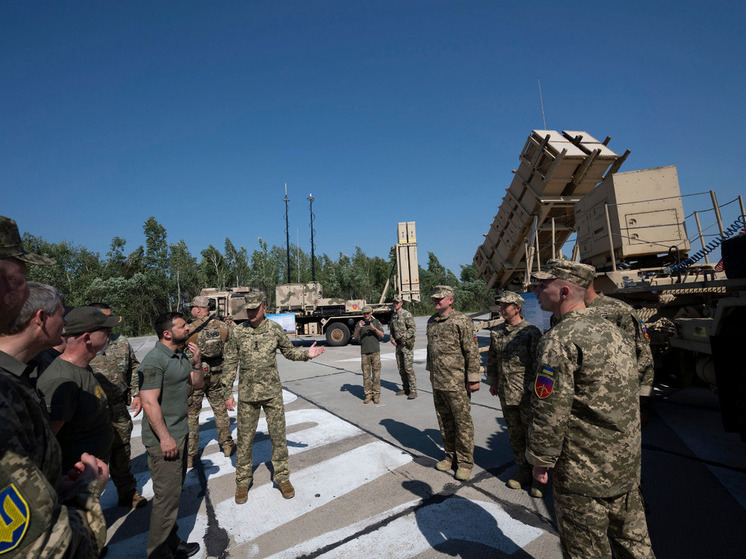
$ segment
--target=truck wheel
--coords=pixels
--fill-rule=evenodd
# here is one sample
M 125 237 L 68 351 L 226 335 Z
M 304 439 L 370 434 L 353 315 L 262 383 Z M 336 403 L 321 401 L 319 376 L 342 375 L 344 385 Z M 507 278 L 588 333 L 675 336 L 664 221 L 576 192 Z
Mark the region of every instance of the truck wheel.
M 335 322 L 328 327 L 326 331 L 326 337 L 327 341 L 330 346 L 342 346 L 346 345 L 350 337 L 350 332 L 347 326 L 343 323 Z

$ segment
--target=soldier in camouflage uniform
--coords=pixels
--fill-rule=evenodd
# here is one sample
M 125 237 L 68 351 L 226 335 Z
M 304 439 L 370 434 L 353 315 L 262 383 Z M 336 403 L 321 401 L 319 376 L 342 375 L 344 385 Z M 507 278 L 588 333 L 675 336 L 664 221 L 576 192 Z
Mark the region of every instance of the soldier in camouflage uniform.
M 131 402 L 135 418 L 141 411 L 137 370 L 139 363 L 127 338 L 119 334 L 111 333 L 107 347 L 91 361 L 90 366 L 106 395 L 111 414 L 114 437 L 109 464 L 111 478 L 118 491 L 118 505 L 133 508 L 146 507 L 147 501 L 137 490 L 136 480 L 131 470 L 131 448 L 130 441 L 133 424 L 128 408 Z M 92 303 L 87 306 L 97 307 L 105 314 L 111 316 L 113 311 L 106 303 Z
M 252 447 L 261 409 L 265 412 L 272 448 L 273 481 L 277 483 L 284 498 L 289 499 L 296 493 L 289 479 L 288 456 L 282 388 L 277 366 L 276 353 L 278 349 L 287 360 L 306 361 L 324 353 L 324 348 L 316 347 L 315 343 L 307 350 L 295 348 L 280 325 L 266 318 L 266 298 L 264 292 L 253 292 L 245 296 L 248 320 L 235 328 L 227 343 L 224 355 L 224 374 L 229 381 L 224 384 L 226 405 L 229 410 L 235 409 L 235 400 L 232 393 L 232 387 L 240 367 L 238 392 L 237 433 L 236 486 L 235 503 L 240 504 L 246 503 L 253 474 Z
M 358 322 L 351 338 L 359 340 L 361 351 L 361 364 L 363 375 L 365 398 L 363 403 L 368 405 L 372 400 L 375 405 L 380 403 L 380 375 L 381 371 L 380 350 L 380 341 L 384 336 L 383 327 L 379 320 L 373 317 L 372 306 L 366 305 L 361 310 L 364 318 Z
M 446 457 L 435 465 L 439 471 L 455 470 L 455 478 L 462 481 L 469 479 L 473 468 L 474 431 L 471 413 L 471 393 L 479 390 L 480 378 L 480 360 L 478 347 L 473 337 L 474 329 L 472 320 L 462 313 L 453 309 L 454 292 L 451 286 L 436 286 L 432 296 L 436 313 L 427 320 L 427 368 L 430 372 L 435 407 Z
M 27 363 L 35 354 L 58 343 L 64 322 L 64 310 L 55 289 L 45 285 L 41 291 L 51 292 L 51 307 L 43 301 L 30 315 L 28 322 L 14 334 L 0 337 L 0 408 L 3 412 L 0 428 L 0 500 L 5 514 L 3 536 L 0 540 L 0 553 L 8 557 L 31 557 L 43 559 L 60 559 L 64 557 L 97 558 L 106 540 L 106 523 L 98 500 L 108 478 L 108 467 L 93 456 L 84 454 L 75 466 L 76 470 L 63 476 L 61 470 L 61 449 L 51 429 L 45 403 L 33 385 Z M 9 328 L 16 320 L 30 296 L 26 278 L 26 264 L 54 264 L 53 260 L 24 252 L 15 221 L 0 216 L 0 315 Z
M 499 396 L 513 454 L 515 461 L 519 468 L 517 475 L 508 481 L 508 487 L 518 489 L 532 481 L 532 468 L 525 459 L 526 435 L 530 414 L 530 397 L 534 378 L 536 346 L 542 334 L 538 327 L 524 320 L 521 312 L 524 300 L 519 294 L 505 290 L 495 301 L 500 304 L 500 313 L 504 321 L 492 330 L 487 365 L 487 382 L 490 386 L 490 394 Z M 533 497 L 542 497 L 542 490 L 536 481 L 530 492 Z
M 205 395 L 213 410 L 214 419 L 218 435 L 218 441 L 226 457 L 232 456 L 236 449 L 230 430 L 230 420 L 227 413 L 224 395 L 226 388 L 232 393 L 232 387 L 223 387 L 222 377 L 224 348 L 229 338 L 230 329 L 226 324 L 209 314 L 209 298 L 197 295 L 190 304 L 193 320 L 190 324 L 190 342 L 197 344 L 202 354 L 202 361 L 205 368 L 203 388 L 193 389 L 189 397 L 188 408 L 189 432 L 189 453 L 187 464 L 191 467 L 199 449 L 199 417 Z
M 633 342 L 635 351 L 640 381 L 639 395 L 641 399 L 651 396 L 654 377 L 654 369 L 652 352 L 646 330 L 636 316 L 633 308 L 623 301 L 598 293 L 591 284 L 586 293 L 584 299 L 587 308 L 592 309 L 624 331 Z
M 534 467 L 533 474 L 538 481 L 547 482 L 549 468 L 553 468 L 554 503 L 564 558 L 593 558 L 611 559 L 612 553 L 617 557 L 653 558 L 639 485 L 641 461 L 641 440 L 638 398 L 639 380 L 634 351 L 619 328 L 609 321 L 586 309 L 583 297 L 595 274 L 592 267 L 564 260 L 550 260 L 545 270 L 534 274 L 536 284 L 534 289 L 542 309 L 550 311 L 561 320 L 540 340 L 526 456 Z
M 391 343 L 396 347 L 396 360 L 403 387 L 396 395 L 407 395 L 409 400 L 417 397 L 416 378 L 413 366 L 413 353 L 416 329 L 412 314 L 403 308 L 403 302 L 401 296 L 396 295 L 393 301 L 393 313 L 389 323 Z

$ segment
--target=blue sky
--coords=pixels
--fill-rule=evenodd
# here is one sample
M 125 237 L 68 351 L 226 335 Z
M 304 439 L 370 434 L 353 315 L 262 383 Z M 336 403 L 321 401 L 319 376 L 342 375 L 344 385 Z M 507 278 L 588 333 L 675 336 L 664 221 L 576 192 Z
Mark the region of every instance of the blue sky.
M 225 237 L 253 252 L 259 236 L 271 244 L 284 245 L 284 182 L 289 186 L 291 240 L 310 252 L 308 194 L 314 195 L 316 251 L 335 257 L 360 247 L 370 256 L 387 257 L 399 221 L 416 221 L 421 264 L 431 250 L 455 273 L 470 262 L 494 218 L 529 131 L 544 128 L 536 79 L 540 76 L 548 129 L 585 130 L 620 153 L 632 150 L 623 171 L 676 164 L 683 194 L 716 190 L 721 204 L 744 193 L 743 164 L 746 5 L 742 2 L 540 2 L 408 0 L 370 2 L 321 0 L 317 1 L 151 2 L 6 1 L 0 4 L 0 213 L 16 219 L 21 229 L 55 242 L 66 240 L 105 254 L 114 235 L 126 238 L 128 252 L 144 242 L 142 225 L 151 214 L 167 229 L 169 243 L 184 239 L 196 256 L 211 243 L 222 250 Z M 709 196 L 685 198 L 685 213 L 709 207 Z M 730 221 L 738 214 L 733 203 L 724 218 Z

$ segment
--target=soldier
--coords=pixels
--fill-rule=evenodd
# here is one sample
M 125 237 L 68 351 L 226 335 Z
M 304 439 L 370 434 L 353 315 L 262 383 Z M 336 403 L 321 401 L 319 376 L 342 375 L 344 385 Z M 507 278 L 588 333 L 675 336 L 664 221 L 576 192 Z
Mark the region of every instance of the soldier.
M 480 376 L 480 360 L 478 347 L 474 340 L 473 322 L 467 316 L 453 308 L 454 292 L 451 286 L 436 286 L 432 297 L 436 312 L 427 321 L 427 368 L 430 372 L 435 407 L 446 457 L 435 465 L 439 471 L 455 470 L 455 478 L 465 482 L 470 476 L 473 468 L 474 432 L 471 414 L 471 393 L 479 390 Z
M 530 398 L 535 370 L 535 357 L 536 347 L 542 334 L 538 327 L 524 320 L 522 315 L 523 297 L 511 291 L 505 291 L 495 299 L 500 306 L 500 313 L 505 322 L 492 329 L 487 367 L 487 382 L 490 386 L 490 394 L 499 396 L 514 459 L 519 468 L 516 476 L 508 481 L 508 488 L 519 489 L 532 481 L 532 468 L 525 459 L 526 443 L 526 435 L 530 414 Z M 543 496 L 542 489 L 535 480 L 530 492 L 531 496 L 539 498 Z
M 209 298 L 202 296 L 196 296 L 191 303 L 191 314 L 194 319 L 190 324 L 190 342 L 194 343 L 200 348 L 204 370 L 204 384 L 203 388 L 193 390 L 188 402 L 189 442 L 188 468 L 192 467 L 194 459 L 199 451 L 199 418 L 204 397 L 207 396 L 213 411 L 219 442 L 226 457 L 232 456 L 236 449 L 230 430 L 230 421 L 226 408 L 226 402 L 223 398 L 225 388 L 222 383 L 223 357 L 224 348 L 229 336 L 229 327 L 220 320 L 209 314 Z
M 396 395 L 407 395 L 408 399 L 413 399 L 417 398 L 416 378 L 413 366 L 413 353 L 416 329 L 412 314 L 403 308 L 403 301 L 400 295 L 394 296 L 393 305 L 394 312 L 389 324 L 391 343 L 395 346 L 397 364 L 403 387 Z
M 361 363 L 363 375 L 365 398 L 363 403 L 368 404 L 372 401 L 378 405 L 380 401 L 380 375 L 381 371 L 380 350 L 380 341 L 384 336 L 383 327 L 379 320 L 372 316 L 372 308 L 366 304 L 362 309 L 363 319 L 358 322 L 351 338 L 359 340 L 361 351 Z
M 131 452 L 130 439 L 133 425 L 128 406 L 132 403 L 132 411 L 135 417 L 142 411 L 137 372 L 139 363 L 127 338 L 119 334 L 113 333 L 109 336 L 108 345 L 91 361 L 90 366 L 106 395 L 111 413 L 114 436 L 109 463 L 111 477 L 117 489 L 119 505 L 130 508 L 140 508 L 146 506 L 147 500 L 138 492 L 135 478 L 131 471 Z M 106 303 L 91 303 L 87 306 L 99 308 L 103 314 L 110 316 L 114 313 Z
M 122 318 L 118 316 L 108 316 L 95 307 L 78 307 L 67 313 L 64 335 L 67 340 L 65 351 L 46 370 L 36 384 L 46 398 L 50 416 L 52 430 L 56 434 L 62 448 L 62 462 L 63 470 L 71 468 L 83 451 L 99 457 L 108 463 L 114 436 L 106 394 L 94 375 L 89 363 L 107 344 L 113 326 L 121 324 Z
M 154 494 L 147 547 L 147 558 L 189 557 L 199 552 L 200 546 L 195 542 L 187 543 L 179 538 L 177 520 L 182 486 L 186 475 L 188 439 L 187 403 L 189 386 L 200 387 L 203 381 L 203 371 L 200 351 L 196 344 L 187 343 L 189 336 L 189 326 L 177 312 L 160 314 L 154 325 L 158 341 L 142 362 L 138 374 L 140 381 L 140 393 L 145 417 L 142 426 L 142 440 L 147 452 Z M 186 344 L 192 356 L 191 360 L 181 349 Z
M 592 284 L 587 290 L 584 299 L 586 307 L 593 310 L 616 325 L 627 334 L 634 344 L 640 380 L 640 386 L 639 395 L 642 402 L 651 395 L 654 378 L 653 358 L 647 333 L 645 329 L 637 318 L 632 307 L 626 303 L 615 298 L 606 296 L 596 291 Z
M 224 356 L 224 373 L 230 381 L 224 384 L 226 405 L 229 410 L 235 409 L 235 400 L 232 394 L 232 387 L 240 365 L 238 396 L 240 405 L 237 414 L 238 429 L 237 436 L 236 483 L 235 503 L 240 504 L 246 503 L 253 475 L 252 445 L 261 409 L 265 412 L 272 448 L 273 479 L 286 499 L 294 498 L 295 492 L 289 479 L 288 456 L 282 388 L 277 366 L 276 351 L 280 351 L 285 358 L 296 361 L 306 361 L 324 353 L 324 348 L 316 347 L 315 343 L 307 350 L 295 348 L 280 325 L 266 318 L 266 299 L 263 291 L 248 293 L 245 298 L 248 319 L 235 329 L 227 344 Z
M 25 302 L 29 299 L 30 317 L 20 325 L 15 334 L 0 337 L 0 407 L 4 412 L 0 425 L 0 492 L 5 518 L 4 536 L 0 542 L 0 553 L 12 557 L 33 557 L 43 559 L 60 559 L 64 557 L 97 558 L 106 541 L 106 523 L 98 499 L 108 480 L 108 467 L 93 456 L 83 454 L 73 470 L 63 477 L 61 466 L 61 449 L 51 430 L 45 404 L 29 379 L 31 370 L 26 364 L 34 355 L 58 342 L 64 322 L 62 305 L 56 289 L 39 283 L 38 293 L 30 297 L 26 279 L 26 263 L 53 264 L 52 260 L 24 252 L 15 221 L 0 216 L 0 320 L 9 327 L 23 310 Z
M 539 344 L 526 458 L 533 466 L 533 477 L 544 484 L 548 481 L 548 469 L 553 468 L 554 502 L 563 555 L 567 558 L 612 558 L 612 551 L 616 557 L 653 558 L 639 486 L 641 459 L 641 440 L 638 398 L 639 380 L 634 351 L 622 332 L 609 321 L 585 309 L 584 295 L 594 276 L 593 267 L 565 260 L 550 260 L 544 271 L 534 273 L 534 289 L 542 309 L 552 312 L 559 320 L 556 326 L 545 334 Z

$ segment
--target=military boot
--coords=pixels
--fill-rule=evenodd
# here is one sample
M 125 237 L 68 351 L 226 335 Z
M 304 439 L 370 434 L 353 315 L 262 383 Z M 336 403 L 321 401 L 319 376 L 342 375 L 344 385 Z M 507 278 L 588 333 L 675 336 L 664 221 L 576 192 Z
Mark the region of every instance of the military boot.
M 531 497 L 538 498 L 542 498 L 543 496 L 546 485 L 534 480 L 531 488 L 530 493 Z
M 235 499 L 236 504 L 242 504 L 246 503 L 248 499 L 248 495 L 249 487 L 247 486 L 236 486 Z
M 225 443 L 223 446 L 224 457 L 229 457 L 236 453 L 236 446 L 235 442 L 231 441 L 230 443 Z
M 456 472 L 455 475 L 455 479 L 459 480 L 460 481 L 464 481 L 468 480 L 471 474 L 471 469 L 470 469 L 459 467 Z
M 435 468 L 439 471 L 445 472 L 451 470 L 452 468 L 452 462 L 451 460 L 446 458 L 446 459 L 440 461 L 440 462 L 436 463 Z
M 407 391 L 402 389 L 402 390 L 397 391 L 395 395 L 398 396 L 403 395 L 407 395 L 408 393 Z
M 516 476 L 512 478 L 507 482 L 507 486 L 512 489 L 519 489 L 523 486 L 529 484 L 532 480 L 532 473 L 531 469 L 524 468 L 520 468 Z
M 147 499 L 142 496 L 139 492 L 135 491 L 130 495 L 120 495 L 118 501 L 118 505 L 121 506 L 134 509 L 143 507 L 147 505 Z
M 289 480 L 285 480 L 278 484 L 279 489 L 282 495 L 286 499 L 291 499 L 295 496 L 295 492 L 294 488 Z
M 379 396 L 374 396 L 373 398 L 373 402 L 374 404 L 378 404 L 380 403 L 380 399 Z
M 416 391 L 412 391 L 408 394 L 407 398 L 408 400 L 412 400 L 416 398 L 417 398 L 417 393 Z

